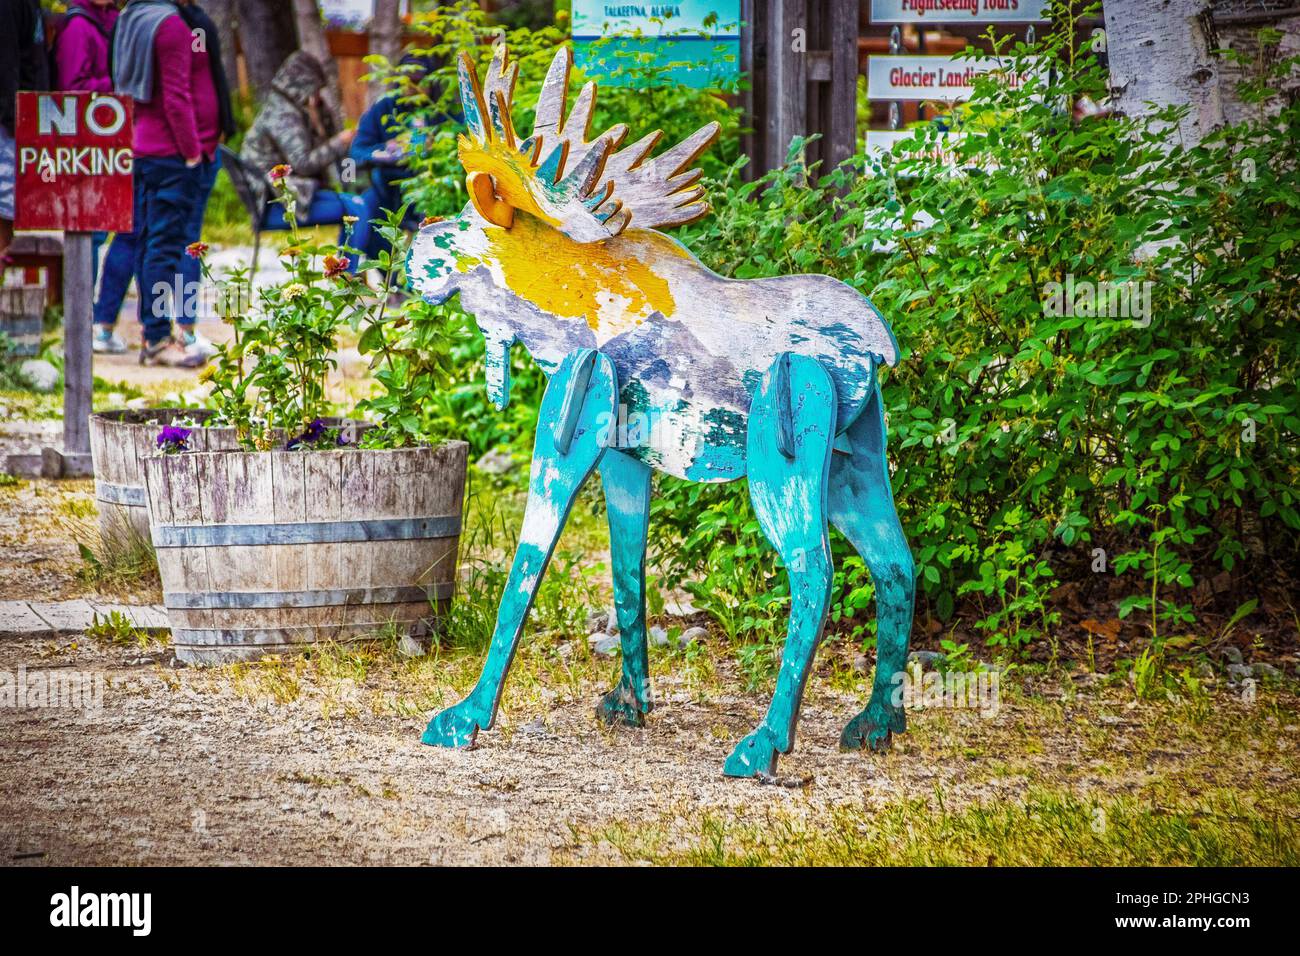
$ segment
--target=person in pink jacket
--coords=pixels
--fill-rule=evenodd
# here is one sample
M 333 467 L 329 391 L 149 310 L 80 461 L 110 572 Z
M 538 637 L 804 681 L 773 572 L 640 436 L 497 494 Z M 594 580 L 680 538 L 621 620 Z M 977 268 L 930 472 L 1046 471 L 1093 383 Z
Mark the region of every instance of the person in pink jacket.
M 111 93 L 114 89 L 109 67 L 110 41 L 118 13 L 116 0 L 70 0 L 65 21 L 56 38 L 54 52 L 56 71 L 53 86 L 59 90 Z
M 198 199 L 215 174 L 218 145 L 223 133 L 217 85 L 209 51 L 213 39 L 198 45 L 184 13 L 194 0 L 127 0 L 112 37 L 113 89 L 134 99 L 134 213 L 135 279 L 140 295 L 140 317 L 145 335 L 139 361 L 145 365 L 198 366 L 211 354 L 206 343 L 173 334 L 173 314 L 184 315 L 182 263 Z M 181 286 L 181 299 L 172 293 Z
M 63 25 L 56 36 L 53 52 L 55 68 L 51 86 L 58 90 L 111 93 L 113 89 L 109 60 L 112 31 L 118 15 L 117 0 L 70 0 Z M 100 249 L 107 238 L 107 233 L 96 231 L 92 237 L 92 276 L 97 279 Z

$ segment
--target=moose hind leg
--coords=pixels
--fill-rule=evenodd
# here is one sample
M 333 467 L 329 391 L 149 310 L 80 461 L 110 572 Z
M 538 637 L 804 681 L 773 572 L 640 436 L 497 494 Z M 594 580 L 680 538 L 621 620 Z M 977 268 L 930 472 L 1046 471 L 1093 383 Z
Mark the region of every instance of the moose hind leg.
M 877 614 L 877 662 L 872 694 L 868 706 L 844 728 L 840 745 L 847 749 L 885 749 L 892 735 L 906 730 L 905 710 L 894 697 L 899 677 L 904 673 L 913 614 L 914 592 L 914 563 L 894 505 L 887 464 L 884 419 L 878 387 L 869 405 L 843 436 L 851 450 L 849 455 L 836 454 L 831 469 L 830 518 L 859 553 L 869 569 L 875 587 Z
M 738 744 L 724 765 L 725 775 L 743 777 L 774 774 L 778 755 L 793 748 L 799 708 L 831 596 L 832 566 L 827 530 L 828 477 L 836 416 L 836 394 L 830 376 L 816 360 L 787 353 L 779 358 L 758 389 L 750 410 L 746 458 L 751 498 L 759 524 L 782 558 L 790 580 L 791 608 L 786 641 L 773 697 L 761 725 Z
M 646 577 L 645 568 L 652 472 L 649 466 L 631 456 L 611 449 L 601 458 L 600 471 L 605 493 L 610 534 L 611 571 L 622 652 L 622 672 L 618 684 L 602 697 L 596 709 L 597 715 L 606 722 L 639 727 L 644 725 L 644 715 L 652 709 L 649 681 L 645 609 L 646 595 Z
M 519 542 L 500 605 L 488 656 L 479 680 L 465 700 L 433 716 L 421 739 L 425 744 L 450 747 L 472 747 L 479 729 L 492 726 L 500 698 L 503 682 L 517 648 L 527 614 L 532 605 L 542 577 L 577 493 L 600 459 L 617 392 L 616 373 L 608 357 L 589 350 L 578 350 L 567 357 L 552 377 L 543 396 L 531 467 L 529 493 Z

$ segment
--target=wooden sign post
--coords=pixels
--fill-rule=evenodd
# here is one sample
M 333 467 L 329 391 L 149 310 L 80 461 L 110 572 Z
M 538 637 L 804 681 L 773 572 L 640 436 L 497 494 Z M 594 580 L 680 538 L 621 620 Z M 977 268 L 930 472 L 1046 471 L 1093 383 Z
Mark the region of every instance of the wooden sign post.
M 612 576 L 622 652 L 622 676 L 596 707 L 601 720 L 640 727 L 652 705 L 646 638 L 646 546 L 653 470 L 698 483 L 746 480 L 758 523 L 781 557 L 790 581 L 791 612 L 780 674 L 767 714 L 724 763 L 725 775 L 768 776 L 793 745 L 800 702 L 828 609 L 834 571 L 827 530 L 833 523 L 862 555 L 876 586 L 878 660 L 871 702 L 841 732 L 842 747 L 883 748 L 906 724 L 895 689 L 904 672 L 913 611 L 914 565 L 892 501 L 878 370 L 899 360 L 899 349 L 883 316 L 858 291 L 827 275 L 796 275 L 737 282 L 715 275 L 662 229 L 695 221 L 709 212 L 695 161 L 720 131 L 715 122 L 657 153 L 658 131 L 633 139 L 623 123 L 589 139 L 597 91 L 589 83 L 569 106 L 570 53 L 561 47 L 550 66 L 527 138 L 516 131 L 510 114 L 518 69 L 500 45 L 482 82 L 467 55 L 460 59 L 460 86 L 467 133 L 458 141 L 471 201 L 458 216 L 424 226 L 413 244 L 407 268 L 415 290 L 434 304 L 457 294 L 485 335 L 488 394 L 500 408 L 509 401 L 511 348 L 521 344 L 550 378 L 540 408 L 525 516 L 483 673 L 468 698 L 432 717 L 421 739 L 432 746 L 468 747 L 495 718 L 505 678 L 542 576 L 581 486 L 596 471 L 604 485 L 610 529 Z
M 92 311 L 93 289 L 92 232 L 123 232 L 132 230 L 132 100 L 111 95 L 81 92 L 20 92 L 17 97 L 16 134 L 17 169 L 16 190 L 16 228 L 26 230 L 64 230 L 64 427 L 62 448 L 43 449 L 43 474 L 54 477 L 86 476 L 91 472 L 89 430 L 93 381 L 92 356 Z

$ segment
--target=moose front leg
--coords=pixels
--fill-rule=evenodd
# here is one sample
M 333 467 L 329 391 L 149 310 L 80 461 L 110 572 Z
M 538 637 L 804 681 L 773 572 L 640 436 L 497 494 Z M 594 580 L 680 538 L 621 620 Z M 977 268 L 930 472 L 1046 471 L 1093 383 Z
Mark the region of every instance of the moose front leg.
M 515 654 L 527 614 L 534 601 L 540 581 L 580 487 L 593 470 L 605 449 L 618 391 L 616 373 L 608 357 L 587 348 L 570 354 L 551 378 L 541 404 L 531 469 L 529 493 L 520 539 L 501 602 L 487 661 L 479 680 L 466 699 L 432 717 L 421 739 L 425 744 L 452 747 L 472 747 L 479 729 L 493 726 L 503 682 Z
M 832 566 L 827 530 L 828 477 L 837 410 L 833 381 L 817 361 L 788 353 L 779 357 L 756 393 L 750 410 L 746 459 L 751 497 L 760 526 L 782 557 L 790 581 L 791 607 L 786 643 L 772 701 L 760 726 L 738 744 L 724 766 L 724 775 L 744 777 L 774 774 L 778 754 L 790 752 L 804 688 L 820 637 L 831 594 Z
M 608 723 L 621 723 L 637 727 L 644 725 L 644 715 L 652 709 L 649 682 L 645 609 L 646 595 L 646 576 L 645 569 L 652 473 L 649 466 L 627 454 L 610 449 L 601 459 L 600 471 L 605 493 L 610 534 L 611 571 L 622 652 L 622 671 L 619 683 L 603 696 L 597 707 L 597 715 Z

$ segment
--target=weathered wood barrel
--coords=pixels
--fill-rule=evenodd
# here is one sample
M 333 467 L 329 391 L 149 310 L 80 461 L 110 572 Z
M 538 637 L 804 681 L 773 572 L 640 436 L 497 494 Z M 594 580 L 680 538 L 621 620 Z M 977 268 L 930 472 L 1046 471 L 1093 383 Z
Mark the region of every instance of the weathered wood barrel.
M 178 660 L 192 664 L 223 663 L 297 651 L 323 639 L 342 642 L 373 637 L 392 625 L 416 637 L 426 633 L 454 595 L 468 449 L 462 441 L 434 447 L 386 450 L 213 452 L 155 455 L 144 460 L 145 485 L 173 645 Z
M 117 410 L 93 414 L 90 419 L 90 438 L 101 539 L 109 547 L 126 547 L 137 541 L 147 544 L 150 540 L 149 521 L 144 485 L 143 460 L 158 451 L 156 440 L 162 426 L 185 420 L 201 423 L 211 417 L 212 411 L 193 409 L 164 408 L 143 410 Z M 232 449 L 238 446 L 234 428 L 195 428 L 188 442 L 193 449 L 202 451 Z
M 40 350 L 46 289 L 39 285 L 21 285 L 0 288 L 0 332 L 8 342 L 10 354 L 20 357 L 34 357 Z

